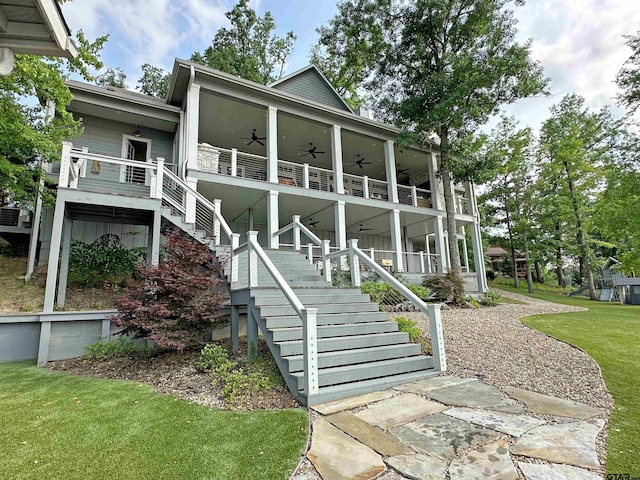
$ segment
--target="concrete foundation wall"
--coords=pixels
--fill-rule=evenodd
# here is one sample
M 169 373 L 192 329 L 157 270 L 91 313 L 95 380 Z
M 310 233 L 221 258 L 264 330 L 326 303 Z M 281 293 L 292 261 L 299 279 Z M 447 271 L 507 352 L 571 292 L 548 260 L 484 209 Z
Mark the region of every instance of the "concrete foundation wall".
M 85 352 L 85 347 L 100 340 L 102 323 L 101 321 L 92 320 L 88 321 L 62 322 L 52 322 L 49 349 L 48 361 L 58 360 L 82 356 Z
M 40 322 L 35 323 L 0 323 L 0 362 L 16 361 L 37 358 L 40 333 Z

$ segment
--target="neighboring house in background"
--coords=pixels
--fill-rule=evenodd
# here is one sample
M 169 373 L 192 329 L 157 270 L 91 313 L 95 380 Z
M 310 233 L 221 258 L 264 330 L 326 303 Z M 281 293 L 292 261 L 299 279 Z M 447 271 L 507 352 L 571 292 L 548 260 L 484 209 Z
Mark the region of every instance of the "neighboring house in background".
M 357 290 L 334 290 L 328 282 L 330 256 L 339 251 L 336 268 L 348 271 L 355 286 L 361 270 L 385 276 L 395 270 L 417 284 L 425 274 L 440 275 L 450 267 L 442 183 L 437 174 L 439 158 L 437 145 L 399 147 L 395 142 L 401 130 L 354 113 L 315 66 L 303 68 L 268 87 L 186 61 L 176 59 L 166 102 L 117 88 L 104 88 L 72 81 L 67 82 L 75 98 L 67 109 L 84 122 L 83 134 L 62 146 L 62 163 L 50 166 L 50 174 L 59 180 L 56 208 L 43 213 L 39 262 L 49 264 L 39 352 L 39 363 L 70 353 L 50 349 L 58 324 L 51 317 L 55 304 L 64 305 L 71 239 L 90 242 L 105 233 L 131 233 L 130 246 L 148 246 L 148 261 L 157 264 L 163 227 L 179 228 L 211 248 L 216 255 L 234 256 L 230 276 L 232 337 L 237 336 L 239 308 L 247 308 L 249 344 L 260 327 L 292 393 L 303 403 L 315 403 L 373 390 L 439 373 L 446 369 L 437 307 L 429 306 L 433 355 L 425 358 L 397 329 L 397 325 Z M 469 182 L 455 186 L 457 233 L 467 291 L 484 293 L 486 286 L 474 185 Z M 470 229 L 475 272 L 469 272 L 469 254 L 465 229 Z M 256 284 L 278 295 L 265 297 L 264 290 L 254 290 Z M 109 325 L 104 321 L 101 336 L 109 335 Z M 318 375 L 304 376 L 303 370 L 312 369 Z M 413 301 L 426 312 L 426 305 Z
M 56 0 L 0 0 L 0 76 L 7 76 L 13 71 L 14 54 L 26 54 L 65 57 L 71 59 L 77 56 L 77 49 L 72 39 L 70 31 L 61 12 L 60 6 Z
M 504 260 L 511 262 L 512 261 L 512 257 L 511 253 L 502 247 L 498 246 L 492 246 L 484 252 L 484 255 L 488 257 L 491 268 L 494 272 L 502 271 Z M 515 249 L 516 261 L 515 271 L 518 277 L 522 278 L 526 277 L 527 269 L 525 255 L 521 252 Z

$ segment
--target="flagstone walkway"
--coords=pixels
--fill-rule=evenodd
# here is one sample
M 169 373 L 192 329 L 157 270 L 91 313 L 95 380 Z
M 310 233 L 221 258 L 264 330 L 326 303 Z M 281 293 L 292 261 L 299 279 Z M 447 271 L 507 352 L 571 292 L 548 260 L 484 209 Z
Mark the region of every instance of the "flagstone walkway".
M 311 445 L 307 457 L 323 480 L 374 479 L 482 480 L 486 479 L 507 480 L 522 478 L 529 480 L 589 480 L 602 478 L 603 469 L 599 462 L 595 444 L 597 435 L 604 425 L 604 412 L 591 406 L 511 387 L 499 389 L 472 378 L 441 376 L 373 393 L 316 406 Z M 295 480 L 308 480 L 317 478 L 315 471 L 296 475 Z

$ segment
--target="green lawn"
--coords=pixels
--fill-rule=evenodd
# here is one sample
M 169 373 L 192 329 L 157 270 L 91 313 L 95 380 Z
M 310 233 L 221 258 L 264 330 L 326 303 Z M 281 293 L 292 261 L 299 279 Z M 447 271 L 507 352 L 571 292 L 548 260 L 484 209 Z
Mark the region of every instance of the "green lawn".
M 605 382 L 615 401 L 615 407 L 609 428 L 607 473 L 628 473 L 633 477 L 640 477 L 640 443 L 637 436 L 640 431 L 640 306 L 622 305 L 618 303 L 596 302 L 581 298 L 569 297 L 546 293 L 532 294 L 532 297 L 552 302 L 589 308 L 587 312 L 534 316 L 523 319 L 524 323 L 545 333 L 573 344 L 586 351 L 599 365 L 602 370 Z M 515 289 L 501 286 L 505 290 L 516 292 Z
M 304 451 L 307 434 L 307 415 L 304 409 L 240 412 L 213 410 L 168 396 L 156 395 L 150 386 L 129 382 L 73 376 L 37 368 L 30 363 L 0 364 L 0 479 L 111 479 L 287 479 Z

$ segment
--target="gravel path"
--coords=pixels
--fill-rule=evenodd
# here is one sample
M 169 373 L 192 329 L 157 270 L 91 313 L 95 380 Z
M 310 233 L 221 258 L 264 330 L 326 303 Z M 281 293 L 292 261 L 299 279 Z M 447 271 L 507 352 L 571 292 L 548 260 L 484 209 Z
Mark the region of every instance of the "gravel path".
M 530 315 L 584 311 L 584 308 L 556 304 L 508 292 L 500 291 L 503 296 L 526 302 L 526 304 L 504 304 L 491 308 L 442 310 L 443 331 L 447 358 L 447 374 L 464 377 L 474 376 L 497 387 L 513 386 L 598 407 L 605 411 L 605 427 L 598 436 L 597 447 L 600 460 L 603 464 L 606 459 L 606 438 L 608 430 L 608 419 L 613 408 L 613 400 L 606 387 L 597 363 L 582 351 L 566 343 L 550 337 L 524 325 L 519 319 Z M 402 316 L 415 319 L 428 337 L 428 318 L 422 313 L 397 313 L 389 316 Z

